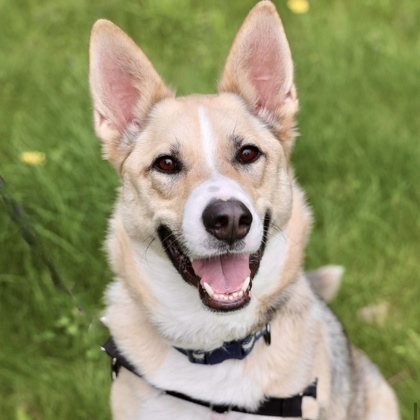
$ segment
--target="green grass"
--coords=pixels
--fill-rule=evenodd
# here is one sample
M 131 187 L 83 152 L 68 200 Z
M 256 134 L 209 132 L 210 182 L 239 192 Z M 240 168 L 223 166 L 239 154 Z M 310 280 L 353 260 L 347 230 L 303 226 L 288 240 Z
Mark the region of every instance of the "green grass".
M 97 350 L 108 335 L 98 320 L 103 306 L 102 293 L 111 276 L 101 246 L 111 208 L 118 180 L 111 167 L 100 159 L 100 145 L 93 133 L 87 80 L 89 31 L 95 19 L 103 17 L 113 20 L 138 41 L 167 81 L 181 93 L 212 92 L 236 30 L 254 1 L 143 0 L 115 2 L 6 0 L 0 1 L 0 175 L 7 183 L 1 187 L 4 207 L 0 204 L 0 411 L 4 419 L 109 419 L 108 399 L 109 385 L 108 359 Z M 418 35 L 420 3 L 411 0 L 379 1 L 313 0 L 308 14 L 296 15 L 286 8 L 286 2 L 276 1 L 287 30 L 296 66 L 296 79 L 301 101 L 300 132 L 293 158 L 298 178 L 306 190 L 315 215 L 314 231 L 308 248 L 307 267 L 315 267 L 329 262 L 347 267 L 342 288 L 333 305 L 354 342 L 365 350 L 392 382 L 399 397 L 403 419 L 413 419 L 413 402 L 420 403 L 420 333 L 419 230 L 420 104 L 420 39 Z M 362 307 L 387 301 L 391 311 L 383 326 L 366 324 L 356 314 Z M 19 161 L 20 152 L 35 150 L 46 153 L 47 161 L 43 166 L 28 166 Z M 30 247 L 22 235 L 35 242 Z

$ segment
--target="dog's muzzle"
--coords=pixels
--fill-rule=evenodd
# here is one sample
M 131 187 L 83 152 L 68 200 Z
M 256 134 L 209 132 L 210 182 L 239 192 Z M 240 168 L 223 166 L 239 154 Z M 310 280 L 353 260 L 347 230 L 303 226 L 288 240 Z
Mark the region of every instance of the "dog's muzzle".
M 223 251 L 207 257 L 194 258 L 190 259 L 189 250 L 185 248 L 177 238 L 176 234 L 168 227 L 163 225 L 159 227 L 158 232 L 163 248 L 177 270 L 185 281 L 198 289 L 203 304 L 214 311 L 227 312 L 241 309 L 249 303 L 253 279 L 257 273 L 264 251 L 271 219 L 269 213 L 265 215 L 263 226 L 263 233 L 259 249 L 253 253 L 240 253 L 237 246 L 243 242 L 250 230 L 253 222 L 253 217 L 250 211 L 241 201 L 234 199 L 227 200 L 212 200 L 204 209 L 202 215 L 202 223 L 215 242 L 219 242 Z M 234 252 L 230 252 L 231 248 Z

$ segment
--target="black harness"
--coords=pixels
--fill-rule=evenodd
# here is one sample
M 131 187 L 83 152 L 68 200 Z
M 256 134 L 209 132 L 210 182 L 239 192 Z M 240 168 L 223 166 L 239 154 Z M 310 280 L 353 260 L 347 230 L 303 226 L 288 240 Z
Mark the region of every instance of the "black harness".
M 261 403 L 257 410 L 251 411 L 241 407 L 229 405 L 213 404 L 209 402 L 196 399 L 184 394 L 173 391 L 165 390 L 165 394 L 196 404 L 206 407 L 217 413 L 226 413 L 231 411 L 250 414 L 277 417 L 287 417 L 302 418 L 302 402 L 304 397 L 310 397 L 316 400 L 317 396 L 317 378 L 313 383 L 307 387 L 299 394 L 288 398 L 280 398 L 270 397 Z M 241 340 L 225 343 L 223 347 L 209 352 L 200 352 L 175 348 L 179 351 L 187 356 L 192 363 L 205 364 L 211 365 L 220 363 L 228 359 L 242 359 L 251 352 L 256 340 L 263 337 L 268 346 L 270 343 L 270 332 L 268 324 L 264 329 Z M 123 367 L 137 376 L 143 377 L 136 369 L 119 351 L 112 337 L 101 347 L 111 358 L 111 372 L 113 381 L 117 378 L 120 368 Z

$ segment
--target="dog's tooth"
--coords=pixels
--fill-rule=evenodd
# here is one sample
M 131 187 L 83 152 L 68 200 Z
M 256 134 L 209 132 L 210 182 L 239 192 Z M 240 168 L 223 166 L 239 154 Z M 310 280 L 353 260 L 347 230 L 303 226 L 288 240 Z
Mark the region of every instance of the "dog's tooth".
M 228 295 L 225 295 L 224 293 L 223 298 L 224 301 L 230 300 L 229 299 Z
M 243 297 L 244 293 L 242 290 L 239 292 L 238 291 L 238 296 L 241 297 Z
M 229 295 L 228 299 L 231 301 L 235 300 L 234 299 L 234 296 L 233 295 Z
M 214 297 L 215 294 L 212 288 L 208 283 L 204 282 L 203 285 L 204 288 L 209 295 L 210 297 Z
M 239 292 L 234 292 L 232 295 L 233 298 L 237 298 L 239 296 Z
M 248 277 L 244 282 L 241 288 L 242 291 L 245 292 L 247 291 L 245 290 L 247 290 L 250 283 L 250 277 Z

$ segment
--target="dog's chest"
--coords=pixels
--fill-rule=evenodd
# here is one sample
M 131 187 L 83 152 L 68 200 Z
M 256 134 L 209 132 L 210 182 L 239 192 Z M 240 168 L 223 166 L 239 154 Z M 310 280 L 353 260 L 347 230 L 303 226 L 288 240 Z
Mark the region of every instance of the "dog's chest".
M 166 390 L 173 390 L 190 396 L 198 400 L 209 401 L 216 404 L 232 404 L 239 405 L 244 404 L 248 405 L 261 400 L 264 395 L 264 387 L 266 381 L 259 379 L 255 368 L 254 370 L 246 360 L 228 360 L 216 365 L 202 365 L 190 362 L 186 356 L 174 349 L 171 349 L 168 354 L 164 362 L 154 375 L 149 380 L 158 388 Z M 261 342 L 255 346 L 262 346 L 265 344 Z
M 274 379 L 280 375 L 275 375 L 257 364 L 254 366 L 242 360 L 228 360 L 217 365 L 200 365 L 189 362 L 186 356 L 173 349 L 169 353 L 164 362 L 155 373 L 145 378 L 139 378 L 125 371 L 122 378 L 118 378 L 117 383 L 121 379 L 128 379 L 130 383 L 125 389 L 136 389 L 135 404 L 139 419 L 166 419 L 181 418 L 185 420 L 199 419 L 227 419 L 231 420 L 248 419 L 252 420 L 263 419 L 268 417 L 255 414 L 248 414 L 232 411 L 220 414 L 195 402 L 186 401 L 184 398 L 172 397 L 168 391 L 184 394 L 194 400 L 204 401 L 216 405 L 223 405 L 240 406 L 251 410 L 255 410 L 270 388 L 276 394 L 279 390 L 278 383 L 282 382 L 286 388 L 290 386 L 287 381 L 278 381 Z M 265 343 L 259 342 L 260 350 L 264 349 Z

